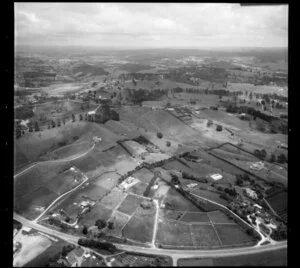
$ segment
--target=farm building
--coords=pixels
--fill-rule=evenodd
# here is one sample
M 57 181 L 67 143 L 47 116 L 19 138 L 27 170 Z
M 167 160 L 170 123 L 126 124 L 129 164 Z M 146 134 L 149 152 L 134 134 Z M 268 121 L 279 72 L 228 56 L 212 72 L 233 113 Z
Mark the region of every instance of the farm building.
M 264 168 L 264 163 L 260 161 L 255 163 L 254 163 L 250 165 L 250 168 L 256 170 L 260 170 Z
M 192 183 L 187 185 L 188 189 L 189 189 L 193 188 L 199 184 L 196 183 Z
M 244 188 L 247 195 L 253 199 L 257 199 L 258 198 L 256 192 L 249 188 Z
M 220 174 L 212 174 L 214 175 L 210 175 L 210 179 L 211 178 L 214 180 L 219 180 L 223 178 L 224 177 Z
M 23 227 L 23 232 L 29 233 L 31 230 L 31 228 L 26 226 Z

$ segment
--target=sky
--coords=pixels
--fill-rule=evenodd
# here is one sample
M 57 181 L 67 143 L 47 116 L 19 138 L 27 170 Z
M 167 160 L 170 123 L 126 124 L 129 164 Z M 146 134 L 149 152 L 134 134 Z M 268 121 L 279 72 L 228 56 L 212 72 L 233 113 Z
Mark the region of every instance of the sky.
M 260 6 L 241 6 L 237 4 L 231 4 L 171 3 L 33 3 L 15 3 L 15 45 L 40 46 L 85 46 L 115 48 L 198 48 L 221 47 L 288 47 L 288 5 Z

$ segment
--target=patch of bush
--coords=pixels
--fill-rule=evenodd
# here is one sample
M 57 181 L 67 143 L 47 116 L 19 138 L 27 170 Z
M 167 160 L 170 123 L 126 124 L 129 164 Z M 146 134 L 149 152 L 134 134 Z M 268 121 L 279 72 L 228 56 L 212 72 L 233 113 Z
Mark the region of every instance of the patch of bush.
M 217 125 L 216 130 L 217 131 L 222 131 L 223 129 L 224 128 L 220 125 Z

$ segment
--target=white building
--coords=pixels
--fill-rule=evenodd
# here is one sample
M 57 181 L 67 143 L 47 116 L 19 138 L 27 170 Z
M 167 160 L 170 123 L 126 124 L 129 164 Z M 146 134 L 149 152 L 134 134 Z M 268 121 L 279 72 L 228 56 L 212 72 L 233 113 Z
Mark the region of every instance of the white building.
M 258 198 L 256 192 L 249 188 L 244 188 L 246 192 L 246 194 L 250 197 L 254 199 L 257 199 Z
M 211 178 L 214 180 L 219 180 L 223 178 L 224 177 L 220 174 L 212 174 L 214 175 L 210 175 L 210 179 Z

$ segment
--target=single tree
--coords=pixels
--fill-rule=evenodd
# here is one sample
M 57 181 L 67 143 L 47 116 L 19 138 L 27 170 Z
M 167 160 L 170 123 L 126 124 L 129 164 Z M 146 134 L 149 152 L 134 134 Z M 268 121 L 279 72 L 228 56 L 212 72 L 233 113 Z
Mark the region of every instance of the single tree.
M 283 164 L 287 162 L 287 158 L 286 157 L 283 153 L 281 154 L 277 157 L 277 162 Z
M 40 129 L 39 130 L 39 125 L 37 121 L 35 123 L 35 131 L 39 131 Z
M 216 130 L 217 131 L 222 131 L 223 127 L 221 125 L 217 125 Z
M 83 119 L 83 115 L 81 113 L 80 115 L 79 118 L 80 116 L 80 121 L 84 120 Z
M 72 114 L 72 122 L 75 122 L 76 119 L 74 114 Z
M 274 154 L 272 154 L 269 161 L 271 162 L 275 162 L 276 160 L 276 158 Z
M 85 236 L 86 234 L 87 236 L 88 230 L 87 226 L 84 226 L 82 232 Z
M 160 132 L 157 132 L 157 136 L 160 140 L 163 136 L 164 135 Z
M 106 227 L 106 222 L 101 219 L 99 219 L 95 222 L 95 226 L 97 226 L 99 230 L 100 230 Z
M 114 227 L 114 223 L 112 222 L 108 222 L 108 229 L 112 230 Z

